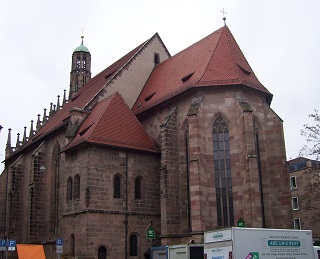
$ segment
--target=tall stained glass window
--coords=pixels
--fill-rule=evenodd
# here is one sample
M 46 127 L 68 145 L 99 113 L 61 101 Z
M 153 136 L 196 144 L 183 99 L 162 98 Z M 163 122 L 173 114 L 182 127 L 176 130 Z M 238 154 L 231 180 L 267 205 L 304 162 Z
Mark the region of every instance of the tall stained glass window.
M 213 125 L 214 168 L 215 180 L 216 195 L 217 209 L 217 218 L 218 226 L 225 227 L 234 225 L 234 216 L 233 201 L 232 184 L 231 165 L 230 156 L 229 133 L 228 128 L 223 118 L 219 116 L 215 121 Z

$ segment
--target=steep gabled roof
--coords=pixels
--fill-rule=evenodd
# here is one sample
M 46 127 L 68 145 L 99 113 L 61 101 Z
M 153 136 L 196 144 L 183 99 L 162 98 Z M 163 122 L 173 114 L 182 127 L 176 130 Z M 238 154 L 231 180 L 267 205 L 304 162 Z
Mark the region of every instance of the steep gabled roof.
M 79 91 L 69 102 L 64 105 L 62 109 L 57 112 L 54 116 L 49 119 L 46 123 L 33 138 L 34 141 L 53 131 L 63 125 L 64 121 L 65 121 L 71 116 L 70 109 L 75 108 L 86 109 L 90 103 L 104 88 L 108 83 L 118 75 L 129 61 L 133 59 L 137 54 L 151 39 L 150 39 L 137 47 L 131 51 L 107 68 L 94 77 L 82 88 Z
M 159 37 L 157 33 L 151 38 L 144 42 L 125 55 L 93 78 L 83 87 L 79 91 L 74 97 L 65 104 L 64 104 L 62 108 L 57 110 L 54 115 L 52 115 L 32 138 L 28 140 L 28 142 L 21 146 L 16 150 L 12 153 L 6 156 L 6 159 L 10 159 L 10 158 L 15 156 L 30 146 L 43 140 L 47 136 L 54 133 L 59 129 L 67 125 L 69 119 L 71 115 L 71 110 L 75 108 L 82 110 L 90 110 L 91 107 L 96 101 L 97 96 L 105 89 L 105 87 L 120 75 L 126 68 L 130 63 L 130 62 L 134 60 L 155 37 Z
M 218 30 L 160 64 L 155 68 L 149 79 L 132 109 L 136 115 L 150 108 L 191 88 L 198 87 L 207 87 L 237 85 L 244 85 L 262 92 L 266 94 L 266 98 L 269 102 L 272 97 L 271 93 L 259 82 L 230 31 L 228 27 L 224 26 Z
M 146 151 L 157 152 L 157 147 L 125 102 L 119 93 L 116 93 L 95 105 L 89 115 L 81 125 L 76 136 L 66 147 L 64 151 L 81 144 L 86 143 L 92 143 L 111 146 L 121 147 Z

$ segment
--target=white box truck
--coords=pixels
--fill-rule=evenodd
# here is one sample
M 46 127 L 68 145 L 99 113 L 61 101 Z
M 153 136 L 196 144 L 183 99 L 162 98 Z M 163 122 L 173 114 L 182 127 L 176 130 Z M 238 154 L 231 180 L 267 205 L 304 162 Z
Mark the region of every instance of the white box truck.
M 152 247 L 151 250 L 151 259 L 203 259 L 204 253 L 204 245 L 202 244 L 182 244 L 178 245 L 166 246 L 156 247 Z
M 197 259 L 201 258 L 202 259 L 204 254 L 204 248 L 203 244 L 183 244 L 181 245 L 177 245 L 169 246 L 168 249 L 168 259 Z
M 314 251 L 311 230 L 300 230 L 278 229 L 254 228 L 246 228 L 234 227 L 228 229 L 205 232 L 204 237 L 204 250 L 205 258 L 210 259 L 291 259 L 314 259 Z
M 161 246 L 159 247 L 151 247 L 151 259 L 168 259 L 168 246 Z

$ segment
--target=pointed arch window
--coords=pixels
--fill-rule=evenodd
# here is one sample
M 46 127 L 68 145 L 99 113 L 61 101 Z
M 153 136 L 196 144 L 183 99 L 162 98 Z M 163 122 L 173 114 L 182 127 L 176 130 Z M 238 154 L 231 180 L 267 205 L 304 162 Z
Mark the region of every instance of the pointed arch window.
M 80 176 L 77 174 L 74 178 L 74 184 L 73 193 L 73 197 L 75 200 L 80 198 Z
M 106 259 L 107 257 L 107 250 L 104 246 L 100 246 L 98 250 L 98 259 Z
M 79 55 L 77 55 L 76 62 L 76 69 L 80 69 L 81 67 L 81 56 Z
M 130 243 L 129 241 L 130 249 L 130 256 L 138 256 L 138 239 L 137 235 L 133 234 L 130 237 Z
M 117 174 L 114 178 L 114 198 L 121 198 L 121 177 L 118 175 Z
M 213 125 L 213 129 L 212 133 L 213 135 L 214 165 L 215 185 L 216 191 L 217 213 L 217 218 L 218 226 L 225 227 L 234 225 L 234 218 L 233 199 L 232 186 L 231 163 L 230 156 L 229 133 L 228 128 L 225 122 L 220 115 L 215 121 Z
M 69 177 L 67 181 L 67 187 L 66 200 L 67 202 L 72 201 L 72 188 L 73 182 L 71 177 Z
M 70 235 L 70 240 L 69 251 L 69 255 L 71 256 L 75 256 L 75 237 L 73 233 Z
M 141 200 L 142 198 L 141 191 L 142 193 L 142 181 L 141 177 L 137 177 L 135 180 L 135 199 L 137 200 Z
M 86 67 L 86 56 L 87 55 L 83 54 L 82 59 L 82 68 L 85 69 Z

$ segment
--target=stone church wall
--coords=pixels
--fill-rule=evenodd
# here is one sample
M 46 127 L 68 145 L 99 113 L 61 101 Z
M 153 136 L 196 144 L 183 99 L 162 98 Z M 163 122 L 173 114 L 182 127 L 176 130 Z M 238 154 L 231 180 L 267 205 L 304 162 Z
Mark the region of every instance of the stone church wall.
M 248 227 L 260 227 L 264 226 L 274 228 L 291 228 L 289 181 L 287 173 L 282 121 L 267 104 L 261 94 L 252 90 L 227 87 L 229 88 L 203 89 L 184 94 L 157 107 L 148 114 L 142 114 L 138 116 L 140 120 L 151 136 L 162 145 L 162 154 L 161 169 L 170 163 L 178 166 L 165 171 L 166 177 L 174 176 L 171 189 L 175 187 L 181 192 L 169 203 L 167 197 L 161 197 L 161 212 L 166 219 L 163 236 L 168 234 L 168 240 L 173 244 L 185 240 L 188 233 L 196 235 L 200 232 L 218 228 L 217 222 L 213 154 L 212 126 L 216 118 L 220 116 L 225 120 L 229 130 L 233 197 L 234 201 L 235 225 L 240 217 L 246 221 Z M 166 137 L 162 132 L 164 126 L 159 126 L 165 121 L 166 125 L 172 122 L 176 130 L 171 132 L 171 145 L 177 147 L 177 156 L 169 156 L 169 161 L 164 159 L 169 143 L 163 150 L 163 143 L 167 143 Z M 264 217 L 261 210 L 261 195 L 259 183 L 257 156 L 255 145 L 255 126 L 258 131 L 262 178 L 262 183 L 264 210 Z M 187 179 L 185 136 L 188 129 L 189 152 L 190 202 L 186 190 L 188 184 Z M 198 98 L 202 99 L 199 104 L 192 104 L 194 98 Z M 179 209 L 169 205 L 173 203 L 179 205 Z M 188 202 L 192 213 L 188 216 Z M 176 212 L 180 212 L 178 224 Z M 172 116 L 168 114 L 176 107 Z M 174 226 L 180 226 L 179 232 Z M 191 231 L 187 226 L 191 223 Z M 174 231 L 170 232 L 171 228 L 173 225 Z M 190 216 L 190 223 L 187 222 Z
M 70 250 L 70 236 L 74 235 L 77 249 L 76 254 L 96 257 L 99 246 L 105 246 L 109 254 L 114 258 L 124 258 L 125 244 L 131 234 L 137 234 L 139 241 L 139 248 L 142 254 L 148 249 L 150 242 L 146 237 L 146 229 L 151 222 L 158 234 L 160 230 L 159 171 L 159 160 L 158 155 L 134 151 L 125 152 L 118 149 L 103 148 L 98 146 L 88 146 L 79 150 L 66 153 L 66 164 L 61 173 L 61 201 L 62 215 L 59 223 L 62 230 L 61 234 L 66 241 L 66 247 Z M 74 177 L 77 173 L 80 177 L 81 186 L 80 199 L 66 203 L 66 185 L 68 176 Z M 140 177 L 142 181 L 142 188 L 141 199 L 137 200 L 134 195 L 134 185 L 136 177 Z M 113 184 L 116 175 L 121 177 L 121 198 L 115 198 Z M 128 179 L 127 186 L 124 179 Z M 71 250 L 66 253 L 71 255 Z M 126 194 L 128 198 L 126 204 Z

